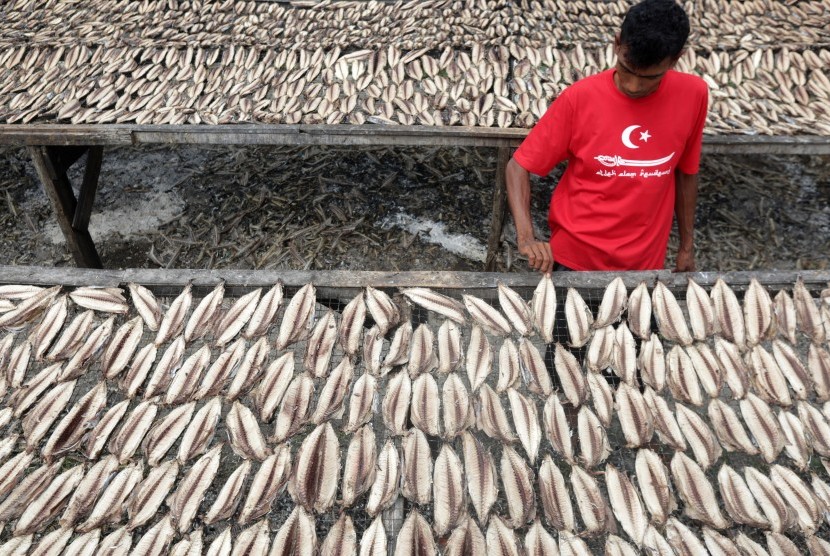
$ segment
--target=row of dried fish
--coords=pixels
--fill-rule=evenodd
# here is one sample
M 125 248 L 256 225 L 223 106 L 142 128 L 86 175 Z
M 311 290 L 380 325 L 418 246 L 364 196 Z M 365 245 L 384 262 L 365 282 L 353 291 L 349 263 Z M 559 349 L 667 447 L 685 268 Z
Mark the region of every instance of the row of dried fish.
M 314 47 L 334 44 L 342 47 L 365 48 L 379 44 L 399 44 L 408 49 L 464 46 L 475 41 L 491 45 L 515 43 L 524 46 L 583 43 L 594 46 L 607 43 L 620 26 L 629 4 L 621 0 L 611 2 L 557 0 L 510 2 L 503 0 L 454 0 L 408 1 L 403 3 L 334 1 L 286 4 L 280 3 L 147 0 L 137 3 L 121 2 L 69 4 L 47 1 L 34 6 L 25 0 L 17 0 L 4 7 L 5 26 L 0 41 L 7 44 L 92 44 L 96 42 L 154 45 L 162 41 L 177 44 L 257 44 Z M 698 0 L 687 3 L 692 31 L 691 42 L 709 48 L 731 49 L 747 45 L 760 46 L 828 44 L 823 31 L 829 23 L 826 2 L 788 5 L 758 0 L 737 4 L 711 0 Z M 59 31 L 52 23 L 57 15 L 71 24 Z
M 579 78 L 614 66 L 613 48 L 584 49 L 581 45 L 569 50 L 510 47 L 486 48 L 475 44 L 470 53 L 445 49 L 435 58 L 425 49 L 405 53 L 395 48 L 342 53 L 339 48 L 312 51 L 251 48 L 202 49 L 114 48 L 77 46 L 69 48 L 10 49 L 0 56 L 0 66 L 6 67 L 6 86 L 0 89 L 0 98 L 6 98 L 0 120 L 11 123 L 58 119 L 78 123 L 229 123 L 235 121 L 261 121 L 271 123 L 384 123 L 516 127 L 532 127 L 559 91 Z M 697 56 L 690 48 L 678 68 L 702 75 L 712 90 L 711 130 L 792 134 L 809 125 L 825 134 L 830 106 L 830 81 L 824 71 L 830 51 L 757 49 Z
M 796 530 L 810 538 L 830 513 L 830 486 L 814 472 L 810 485 L 785 466 L 773 465 L 767 476 L 751 466 L 744 467 L 742 475 L 725 463 L 717 475 L 721 504 L 702 467 L 679 451 L 672 459 L 670 475 L 658 454 L 649 449 L 638 450 L 635 467 L 635 480 L 608 463 L 604 468 L 606 494 L 592 472 L 573 463 L 568 481 L 548 454 L 539 468 L 538 479 L 519 454 L 504 444 L 498 474 L 491 454 L 472 433 L 463 434 L 463 464 L 451 444 L 444 444 L 433 463 L 425 436 L 413 428 L 403 440 L 403 457 L 390 439 L 377 455 L 371 426 L 363 427 L 350 444 L 340 484 L 339 442 L 330 424 L 321 425 L 305 438 L 292 466 L 290 449 L 284 445 L 262 463 L 245 490 L 252 465 L 247 460 L 237 467 L 220 487 L 215 483 L 222 447 L 220 443 L 196 461 L 175 486 L 181 465 L 175 460 L 166 461 L 144 475 L 141 462 L 120 468 L 114 455 L 102 459 L 86 469 L 82 464 L 65 470 L 64 459 L 45 464 L 24 476 L 22 470 L 31 464 L 32 454 L 21 454 L 4 466 L 8 472 L 0 485 L 5 498 L 0 505 L 0 521 L 14 524 L 15 543 L 31 543 L 33 535 L 59 517 L 60 529 L 43 538 L 64 547 L 75 532 L 76 542 L 98 542 L 102 526 L 119 527 L 127 513 L 127 522 L 118 531 L 122 543 L 161 512 L 164 502 L 168 506 L 163 547 L 171 542 L 175 534 L 197 536 L 200 530 L 191 531 L 194 521 L 207 526 L 230 518 L 245 526 L 262 517 L 285 486 L 299 508 L 281 525 L 281 529 L 299 526 L 293 520 L 301 516 L 313 531 L 314 513 L 324 513 L 333 507 L 339 489 L 346 508 L 366 493 L 365 510 L 378 524 L 380 512 L 401 495 L 418 505 L 432 505 L 432 524 L 419 533 L 427 545 L 434 544 L 433 533 L 463 547 L 474 539 L 453 539 L 457 535 L 475 535 L 475 522 L 467 517 L 468 496 L 479 523 L 494 525 L 510 538 L 513 530 L 528 527 L 528 539 L 541 535 L 543 544 L 551 543 L 540 523 L 540 516 L 564 538 L 578 532 L 581 536 L 623 532 L 639 549 L 659 551 L 664 542 L 656 529 L 665 527 L 672 546 L 670 530 L 679 523 L 673 515 L 681 499 L 686 517 L 705 526 L 704 537 L 711 536 L 721 544 L 730 542 L 711 530 L 723 530 L 735 524 L 771 530 L 777 542 L 787 544 L 781 533 Z M 501 517 L 491 513 L 499 495 L 499 476 L 508 515 Z M 212 485 L 220 491 L 205 512 L 198 511 Z M 399 538 L 397 550 L 407 546 L 406 524 Z M 329 534 L 339 538 L 346 523 L 337 523 Z M 257 524 L 264 536 L 269 532 L 267 519 Z M 542 508 L 537 516 L 536 485 Z M 582 524 L 578 529 L 575 516 L 579 516 Z

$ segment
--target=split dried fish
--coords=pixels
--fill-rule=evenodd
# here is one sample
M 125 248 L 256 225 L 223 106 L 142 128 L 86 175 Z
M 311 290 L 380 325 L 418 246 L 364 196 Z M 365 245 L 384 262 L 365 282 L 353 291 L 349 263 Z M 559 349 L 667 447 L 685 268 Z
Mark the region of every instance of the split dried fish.
M 651 297 L 648 292 L 646 281 L 642 281 L 631 293 L 628 300 L 627 315 L 627 323 L 632 333 L 642 340 L 646 340 L 652 335 L 651 330 L 652 306 Z
M 407 288 L 401 290 L 401 293 L 413 303 L 447 318 L 461 325 L 466 324 L 466 318 L 464 315 L 464 306 L 456 300 L 433 291 L 427 288 Z
M 744 321 L 748 348 L 774 336 L 776 332 L 773 316 L 773 304 L 768 292 L 759 282 L 756 278 L 752 278 L 743 299 Z
M 655 392 L 650 387 L 646 387 L 643 396 L 646 404 L 651 414 L 654 429 L 662 443 L 667 445 L 679 451 L 685 451 L 687 446 L 685 440 L 675 417 L 666 400 Z
M 366 307 L 379 329 L 383 336 L 389 329 L 399 322 L 400 316 L 398 308 L 389 296 L 381 290 L 368 286 L 365 291 Z
M 314 382 L 307 374 L 303 373 L 296 376 L 289 385 L 281 403 L 279 412 L 276 419 L 274 432 L 271 439 L 274 443 L 281 443 L 298 432 L 308 422 L 311 399 L 314 392 Z
M 521 336 L 529 336 L 533 331 L 533 317 L 531 309 L 528 305 L 516 291 L 500 282 L 497 284 L 498 290 L 498 297 L 500 305 L 512 326 Z
M 545 273 L 534 291 L 531 306 L 534 327 L 539 331 L 545 343 L 552 343 L 555 320 L 557 302 L 555 288 L 549 273 Z
M 161 308 L 155 296 L 150 290 L 145 287 L 135 283 L 129 283 L 128 288 L 130 291 L 132 302 L 138 313 L 144 322 L 151 331 L 157 331 L 160 325 L 162 318 L 162 313 Z
M 116 474 L 106 486 L 97 501 L 92 508 L 90 515 L 85 522 L 77 526 L 76 530 L 82 533 L 89 532 L 104 524 L 119 521 L 125 509 L 125 503 L 142 479 L 142 465 L 138 463 L 126 467 Z M 65 513 L 61 520 L 63 526 L 67 526 L 63 522 L 67 517 Z M 104 484 L 107 478 L 102 476 L 100 480 Z M 71 499 L 67 511 L 73 507 Z M 78 488 L 84 486 L 83 481 Z
M 596 534 L 606 531 L 607 519 L 609 513 L 607 503 L 600 490 L 597 482 L 591 474 L 579 466 L 572 466 L 570 480 L 577 506 L 587 534 Z M 565 532 L 560 530 L 560 540 Z
M 540 466 L 538 479 L 539 493 L 547 522 L 558 531 L 568 531 L 573 532 L 575 528 L 574 512 L 568 489 L 564 477 L 549 455 L 547 455 Z
M 273 323 L 277 313 L 282 303 L 284 291 L 282 282 L 278 281 L 269 290 L 260 300 L 249 320 L 243 336 L 247 339 L 258 338 L 265 335 Z
M 611 426 L 614 412 L 614 394 L 609 383 L 604 376 L 598 373 L 587 373 L 587 382 L 591 397 L 593 407 L 596 414 L 603 426 L 607 428 Z
M 770 530 L 779 534 L 794 525 L 795 517 L 794 512 L 785 501 L 770 478 L 751 466 L 746 466 L 743 471 L 747 485 L 757 501 L 760 508 L 769 523 Z
M 410 419 L 413 425 L 431 436 L 441 436 L 439 417 L 440 415 L 440 400 L 438 386 L 431 374 L 426 373 L 421 375 L 413 382 L 412 389 L 412 396 L 410 410 Z
M 363 332 L 367 309 L 362 295 L 358 295 L 349 302 L 343 310 L 341 323 L 338 335 L 338 340 L 347 355 L 351 357 L 355 356 L 358 350 L 361 336 Z M 384 334 L 379 332 L 378 337 L 381 338 Z M 380 332 L 380 327 L 376 329 Z
M 366 505 L 366 511 L 373 518 L 394 502 L 398 494 L 400 478 L 400 459 L 397 449 L 390 439 L 386 441 L 378 456 L 375 478 L 369 491 L 369 495 Z
M 658 525 L 663 525 L 676 508 L 677 504 L 672 490 L 668 472 L 660 457 L 652 450 L 646 448 L 638 450 L 635 462 L 635 468 L 637 480 L 643 499 L 643 503 L 650 513 L 652 521 Z M 643 539 L 647 537 L 647 532 L 643 534 Z
M 313 318 L 316 301 L 316 290 L 312 284 L 305 284 L 292 298 L 286 308 L 280 327 L 276 343 L 276 349 L 281 350 L 307 336 Z
M 531 464 L 534 465 L 538 454 L 542 434 L 535 403 L 511 387 L 507 392 L 513 418 L 514 428 L 525 451 Z
M 424 373 L 427 373 L 438 367 L 438 359 L 433 348 L 435 340 L 434 336 L 430 328 L 425 324 L 421 324 L 416 329 L 411 339 L 409 356 L 407 366 L 410 377 L 413 380 Z
M 443 383 L 441 400 L 442 412 L 443 435 L 446 440 L 451 440 L 473 425 L 475 421 L 475 414 L 468 391 L 457 374 L 451 372 Z
M 355 499 L 370 488 L 375 480 L 377 458 L 376 453 L 375 435 L 371 425 L 366 425 L 357 431 L 350 442 L 347 452 L 341 485 L 344 507 L 351 506 Z
M 826 334 L 822 321 L 820 312 L 812 296 L 804 284 L 803 279 L 799 277 L 793 289 L 793 297 L 796 313 L 796 321 L 799 329 L 816 344 L 821 344 L 825 342 Z
M 616 277 L 607 285 L 604 291 L 602 300 L 598 309 L 597 315 L 592 325 L 596 329 L 610 325 L 618 321 L 627 307 L 628 301 L 627 291 L 624 283 L 621 277 Z
M 700 466 L 683 453 L 677 452 L 672 459 L 671 466 L 672 475 L 678 494 L 685 503 L 684 513 L 693 520 L 701 522 L 719 530 L 727 528 L 729 524 L 720 512 L 718 503 L 712 486 L 706 478 L 704 471 Z
M 422 505 L 428 504 L 432 498 L 432 492 L 431 487 L 433 471 L 433 465 L 430 448 L 424 433 L 414 428 L 409 430 L 402 442 L 403 456 L 403 477 L 402 492 L 403 496 L 415 503 Z
M 360 542 L 360 556 L 385 556 L 388 554 L 387 545 L 387 538 L 386 533 L 381 516 L 377 516 L 372 522 L 370 526 L 365 531 Z
M 337 340 L 337 325 L 333 311 L 329 310 L 322 318 L 318 320 L 312 332 L 307 344 L 306 353 L 304 360 L 304 367 L 316 378 L 325 378 L 328 374 L 330 361 L 333 354 L 333 349 Z
M 235 303 L 230 307 L 216 326 L 215 337 L 216 335 L 215 344 L 219 347 L 224 346 L 241 332 L 255 312 L 259 304 L 262 288 L 257 289 L 237 299 Z
M 565 308 L 566 322 L 570 340 L 571 347 L 581 347 L 585 345 L 591 337 L 593 320 L 593 316 L 590 310 L 580 294 L 573 288 L 569 288 L 567 294 Z
M 688 403 L 698 407 L 703 405 L 703 399 L 699 380 L 691 359 L 683 348 L 678 345 L 674 345 L 667 355 L 667 382 L 671 393 L 674 399 L 684 403 Z
M 236 511 L 244 493 L 243 487 L 251 468 L 252 464 L 251 460 L 244 460 L 229 476 L 219 491 L 214 501 L 203 518 L 205 524 L 210 525 L 218 521 L 230 518 Z M 255 496 L 261 494 L 251 490 L 249 496 Z M 268 458 L 276 458 L 276 454 Z
M 80 442 L 87 429 L 86 424 L 92 422 L 95 416 L 99 414 L 106 405 L 107 395 L 107 386 L 105 382 L 101 382 L 81 398 L 58 424 L 41 451 L 41 455 L 48 461 L 55 457 L 75 448 Z
M 715 283 L 710 293 L 717 321 L 717 328 L 721 336 L 736 345 L 742 351 L 746 349 L 746 334 L 742 308 L 734 292 L 722 278 L 718 278 Z
M 505 411 L 496 393 L 485 382 L 479 390 L 479 396 L 477 408 L 477 427 L 493 439 L 499 440 L 505 443 L 511 443 L 515 441 L 516 437 L 510 428 L 508 419 Z
M 239 524 L 246 524 L 268 513 L 273 502 L 288 482 L 291 474 L 291 453 L 289 447 L 284 444 L 275 448 L 274 453 L 263 461 L 252 480 L 238 517 Z M 235 503 L 231 505 L 228 515 L 232 515 L 236 505 Z M 244 476 L 240 482 L 244 481 Z
M 498 497 L 498 489 L 495 465 L 491 455 L 476 437 L 469 432 L 465 432 L 462 436 L 464 458 L 468 492 L 480 523 L 486 523 L 491 509 Z
M 149 431 L 143 443 L 143 448 L 148 464 L 152 467 L 157 466 L 188 426 L 191 421 L 195 407 L 195 401 L 174 408 Z
M 484 300 L 474 296 L 466 294 L 462 296 L 465 305 L 474 322 L 493 335 L 502 336 L 509 336 L 511 332 L 511 326 L 507 319 L 496 309 Z
M 448 373 L 458 368 L 462 362 L 463 354 L 461 344 L 461 336 L 460 329 L 456 323 L 450 320 L 445 320 L 439 329 L 437 337 L 438 353 L 438 370 L 443 373 Z
M 516 529 L 532 521 L 536 514 L 536 506 L 533 488 L 534 477 L 532 471 L 518 453 L 505 444 L 502 448 L 502 454 L 500 471 L 510 517 L 507 523 Z
M 497 393 L 501 393 L 517 384 L 521 372 L 520 365 L 519 352 L 514 342 L 509 338 L 505 338 L 499 350 L 498 361 L 498 379 L 496 389 Z
M 136 488 L 135 494 L 130 500 L 127 509 L 129 520 L 127 526 L 129 532 L 147 523 L 154 517 L 169 493 L 173 487 L 179 471 L 179 466 L 176 461 L 172 460 L 150 470 L 147 476 Z
M 294 361 L 293 352 L 284 354 L 269 364 L 265 371 L 254 395 L 255 404 L 261 420 L 266 422 L 270 420 L 280 403 L 291 381 L 294 371 Z
M 765 529 L 769 527 L 769 523 L 758 506 L 744 479 L 732 468 L 728 464 L 723 464 L 717 476 L 721 497 L 726 511 L 731 518 L 738 523 L 757 528 Z
M 208 295 L 202 298 L 191 314 L 184 328 L 183 335 L 186 342 L 190 343 L 195 340 L 201 339 L 207 332 L 215 327 L 217 323 L 218 312 L 221 307 L 225 292 L 224 281 L 220 281 Z
M 688 281 L 686 296 L 686 302 L 693 338 L 698 341 L 703 342 L 717 330 L 714 310 L 711 299 L 703 288 L 690 278 Z
M 579 409 L 577 429 L 580 447 L 580 456 L 583 464 L 589 469 L 596 466 L 605 460 L 611 452 L 610 445 L 606 431 L 602 424 L 596 416 L 586 405 Z
M 511 529 L 497 516 L 493 516 L 488 526 L 486 536 L 487 549 L 486 553 L 501 556 L 519 556 L 519 547 L 515 532 Z
M 465 360 L 467 375 L 472 391 L 475 392 L 484 382 L 492 370 L 492 352 L 489 341 L 481 328 L 477 326 L 473 326 L 469 342 Z
M 261 461 L 268 457 L 271 453 L 253 412 L 237 400 L 232 406 L 225 418 L 225 422 L 232 450 L 241 457 Z
M 447 556 L 462 556 L 470 554 L 486 554 L 486 541 L 484 536 L 481 531 L 472 518 L 467 517 L 454 529 L 450 535 L 443 552 Z
M 550 395 L 553 389 L 549 371 L 546 366 L 542 355 L 536 347 L 527 339 L 523 337 L 519 339 L 518 347 L 519 355 L 520 367 L 524 381 L 531 392 L 544 397 Z
M 728 451 L 736 451 L 743 452 L 750 455 L 754 455 L 758 453 L 758 448 L 753 444 L 734 409 L 724 402 L 718 399 L 712 399 L 708 407 L 708 416 L 721 446 Z
M 760 453 L 767 463 L 771 463 L 776 460 L 784 445 L 785 439 L 777 420 L 768 404 L 750 392 L 745 399 L 740 401 L 741 413 L 748 428 L 754 439 Z M 827 432 L 830 433 L 830 427 Z
M 158 347 L 177 336 L 181 334 L 186 316 L 192 303 L 192 294 L 191 290 L 192 286 L 189 282 L 177 297 L 171 303 L 160 322 L 154 344 Z
M 613 361 L 614 347 L 616 343 L 616 338 L 613 326 L 607 326 L 595 330 L 587 351 L 585 357 L 585 364 L 588 371 L 594 373 L 599 373 L 612 365 Z
M 357 555 L 357 535 L 351 518 L 344 513 L 332 527 L 320 548 L 320 556 L 336 556 Z M 263 521 L 266 525 L 267 532 L 267 521 Z
M 412 510 L 404 522 L 398 535 L 394 552 L 395 556 L 400 556 L 437 555 L 437 550 L 430 526 L 424 517 L 423 518 L 418 511 Z
M 777 464 L 771 466 L 770 478 L 777 487 L 779 492 L 789 506 L 793 509 L 797 523 L 802 532 L 807 535 L 812 535 L 818 526 L 822 516 L 819 511 L 819 507 L 812 490 L 797 474 L 788 468 Z
M 675 410 L 678 424 L 698 464 L 705 470 L 720 458 L 723 449 L 712 431 L 698 414 L 679 403 L 675 403 Z
M 193 520 L 206 493 L 218 471 L 221 457 L 222 444 L 218 444 L 195 462 L 179 483 L 178 487 L 169 502 L 171 522 L 180 533 L 188 531 Z
M 682 311 L 675 297 L 667 287 L 663 283 L 658 281 L 652 293 L 652 304 L 655 318 L 660 332 L 663 337 L 682 345 L 687 346 L 692 344 L 693 338 L 688 328 Z
M 640 352 L 638 356 L 638 366 L 641 372 L 641 378 L 643 382 L 651 387 L 657 392 L 661 392 L 665 386 L 666 378 L 666 358 L 662 344 L 657 334 L 652 333 L 650 337 L 642 342 L 640 348 Z
M 464 515 L 464 510 L 466 506 L 466 500 L 464 496 L 464 483 L 463 470 L 460 459 L 449 444 L 444 444 L 438 456 L 435 461 L 432 485 L 433 489 L 433 526 L 438 536 L 443 536 L 456 526 Z

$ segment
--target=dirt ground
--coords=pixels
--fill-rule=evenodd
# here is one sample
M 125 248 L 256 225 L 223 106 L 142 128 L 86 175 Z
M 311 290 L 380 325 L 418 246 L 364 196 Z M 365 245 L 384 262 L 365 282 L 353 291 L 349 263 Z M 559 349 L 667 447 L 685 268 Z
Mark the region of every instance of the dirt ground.
M 482 270 L 489 230 L 496 155 L 495 149 L 443 148 L 222 147 L 216 148 L 179 146 L 106 149 L 90 230 L 105 267 L 238 268 L 392 270 Z M 702 162 L 696 238 L 698 271 L 824 269 L 830 265 L 830 157 L 747 155 L 707 155 Z M 74 265 L 26 150 L 6 147 L 0 152 L 0 264 L 64 266 Z M 540 238 L 545 233 L 547 203 L 562 167 L 547 178 L 534 181 L 533 209 Z M 509 216 L 498 270 L 527 271 L 526 263 L 518 258 Z M 69 172 L 73 183 L 80 183 L 83 159 Z M 673 266 L 674 235 L 665 266 Z

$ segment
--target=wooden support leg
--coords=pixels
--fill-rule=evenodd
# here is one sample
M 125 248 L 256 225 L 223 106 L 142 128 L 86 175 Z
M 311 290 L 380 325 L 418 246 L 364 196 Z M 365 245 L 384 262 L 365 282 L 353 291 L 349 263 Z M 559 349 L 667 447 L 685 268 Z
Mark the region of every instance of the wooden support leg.
M 29 151 L 40 179 L 50 200 L 60 227 L 65 237 L 70 251 L 78 267 L 102 268 L 102 264 L 87 227 L 97 184 L 102 155 L 102 147 L 91 147 L 85 176 L 80 195 L 82 202 L 79 206 L 66 172 L 69 166 L 80 157 L 77 148 L 67 149 L 56 147 L 30 146 Z M 75 226 L 76 221 L 80 226 Z
M 495 187 L 493 197 L 493 204 L 491 228 L 488 243 L 485 270 L 489 272 L 496 270 L 496 264 L 500 246 L 507 201 L 506 194 L 506 167 L 510 157 L 510 147 L 499 147 L 498 152 Z

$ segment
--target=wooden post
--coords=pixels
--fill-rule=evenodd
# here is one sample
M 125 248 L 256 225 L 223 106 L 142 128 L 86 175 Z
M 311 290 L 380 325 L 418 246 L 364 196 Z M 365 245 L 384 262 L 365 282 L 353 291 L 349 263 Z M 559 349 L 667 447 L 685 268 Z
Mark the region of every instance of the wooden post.
M 510 147 L 499 147 L 498 151 L 492 214 L 491 228 L 488 241 L 487 254 L 485 264 L 485 270 L 492 273 L 496 268 L 496 262 L 499 251 L 507 202 L 506 193 L 506 167 L 510 158 Z
M 78 204 L 74 213 L 72 225 L 74 229 L 87 231 L 91 213 L 97 188 L 102 161 L 103 151 L 103 147 L 99 146 L 94 146 L 89 148 L 84 176 L 78 198 Z
M 39 177 L 49 198 L 61 229 L 66 239 L 68 247 L 78 267 L 95 268 L 102 268 L 102 264 L 87 227 L 100 167 L 102 148 L 98 147 L 99 152 L 94 155 L 90 153 L 91 169 L 88 165 L 81 193 L 83 204 L 79 213 L 79 205 L 65 170 L 78 158 L 77 152 L 66 153 L 59 147 L 30 146 L 29 150 Z M 72 224 L 76 219 L 81 226 L 76 227 Z

